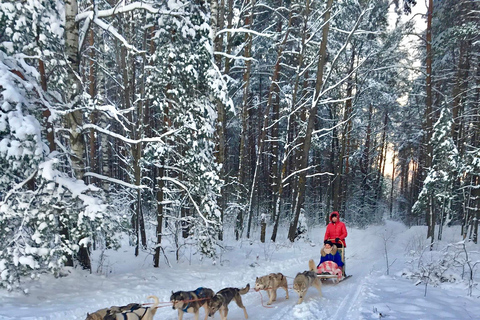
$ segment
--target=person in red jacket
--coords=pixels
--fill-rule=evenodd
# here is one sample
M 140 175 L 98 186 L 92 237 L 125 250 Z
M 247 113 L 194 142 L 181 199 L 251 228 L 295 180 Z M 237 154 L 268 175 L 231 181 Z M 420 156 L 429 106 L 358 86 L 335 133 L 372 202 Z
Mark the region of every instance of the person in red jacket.
M 333 211 L 329 218 L 330 222 L 327 226 L 324 238 L 324 241 L 329 240 L 334 243 L 337 247 L 342 256 L 342 260 L 344 260 L 344 255 L 343 248 L 346 247 L 345 239 L 348 235 L 346 227 L 344 223 L 340 221 L 340 216 L 337 211 Z M 345 276 L 345 267 L 344 265 L 343 270 Z

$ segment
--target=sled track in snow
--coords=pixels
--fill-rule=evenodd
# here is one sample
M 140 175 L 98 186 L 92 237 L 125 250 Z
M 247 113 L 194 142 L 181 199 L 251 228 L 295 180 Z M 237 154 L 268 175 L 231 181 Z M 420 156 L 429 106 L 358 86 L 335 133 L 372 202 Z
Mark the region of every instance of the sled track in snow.
M 335 320 L 341 320 L 346 318 L 352 309 L 358 299 L 363 288 L 365 279 L 363 278 L 357 283 L 353 282 L 352 284 L 348 284 L 356 289 L 354 290 L 348 290 L 349 292 L 342 300 L 339 304 L 334 314 L 331 315 L 330 319 Z

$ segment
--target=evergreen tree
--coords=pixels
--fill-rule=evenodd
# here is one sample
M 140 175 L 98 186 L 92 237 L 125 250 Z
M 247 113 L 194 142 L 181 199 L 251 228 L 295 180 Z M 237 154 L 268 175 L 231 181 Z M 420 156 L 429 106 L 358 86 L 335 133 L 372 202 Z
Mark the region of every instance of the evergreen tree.
M 456 181 L 459 173 L 459 162 L 457 149 L 451 135 L 452 118 L 450 110 L 444 106 L 441 112 L 440 116 L 434 127 L 434 132 L 432 136 L 432 145 L 433 151 L 432 166 L 429 170 L 421 192 L 417 201 L 413 207 L 413 212 L 419 214 L 423 212 L 430 215 L 435 222 L 440 221 L 440 227 L 438 235 L 441 240 L 442 227 L 449 224 L 454 217 L 453 204 L 458 197 L 458 192 L 454 187 Z M 428 211 L 430 207 L 432 211 Z
M 222 182 L 219 177 L 220 168 L 216 163 L 214 155 L 215 147 L 214 143 L 215 123 L 217 115 L 215 109 L 215 101 L 221 101 L 228 106 L 226 87 L 213 65 L 213 55 L 207 4 L 201 1 L 184 1 L 180 7 L 181 11 L 178 16 L 165 16 L 158 19 L 158 30 L 156 34 L 156 51 L 153 58 L 156 69 L 151 71 L 149 77 L 152 81 L 149 90 L 158 94 L 152 100 L 158 111 L 159 132 L 173 132 L 166 137 L 166 145 L 152 145 L 147 147 L 149 155 L 155 156 L 147 160 L 159 163 L 169 168 L 163 177 L 158 177 L 165 180 L 167 188 L 171 190 L 180 189 L 179 193 L 168 192 L 168 199 L 174 206 L 172 213 L 174 218 L 182 221 L 185 236 L 196 239 L 200 251 L 207 256 L 212 257 L 216 255 L 216 242 L 221 229 L 221 216 L 217 202 Z M 178 4 L 171 8 L 167 5 L 166 10 L 176 9 Z
M 84 253 L 97 236 L 109 241 L 113 236 L 111 223 L 101 190 L 85 185 L 83 181 L 72 178 L 72 173 L 66 149 L 56 153 L 52 145 L 54 130 L 52 120 L 58 126 L 61 122 L 58 111 L 66 109 L 57 90 L 61 90 L 63 77 L 60 66 L 65 64 L 55 50 L 62 47 L 62 20 L 59 15 L 62 7 L 55 1 L 35 1 L 22 3 L 1 3 L 0 18 L 1 31 L 0 37 L 0 166 L 2 173 L 0 180 L 0 271 L 2 275 L 0 285 L 11 289 L 18 285 L 21 276 L 50 271 L 58 275 L 64 264 L 73 265 L 74 261 L 85 261 L 85 257 L 77 256 L 83 247 Z M 48 86 L 48 81 L 58 81 L 57 85 Z M 48 80 L 46 75 L 53 71 L 51 76 Z

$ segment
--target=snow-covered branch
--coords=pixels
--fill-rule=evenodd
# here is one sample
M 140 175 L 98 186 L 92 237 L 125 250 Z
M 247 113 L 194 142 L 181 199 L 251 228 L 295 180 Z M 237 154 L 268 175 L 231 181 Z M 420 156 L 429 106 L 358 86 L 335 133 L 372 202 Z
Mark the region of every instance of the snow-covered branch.
M 110 33 L 121 42 L 122 42 L 125 47 L 137 53 L 142 53 L 145 51 L 139 50 L 132 45 L 128 43 L 128 41 L 121 35 L 118 32 L 114 27 L 97 18 L 94 18 L 93 21 L 96 24 L 101 28 Z
M 273 36 L 272 34 L 269 34 L 257 32 L 253 30 L 244 28 L 236 28 L 234 29 L 223 29 L 217 32 L 216 36 L 218 36 L 220 34 L 229 32 L 232 33 L 248 33 L 259 36 L 265 37 L 269 37 L 269 38 Z
M 100 18 L 109 17 L 113 16 L 117 14 L 120 14 L 136 10 L 144 10 L 153 14 L 176 15 L 171 11 L 165 11 L 158 9 L 147 3 L 143 1 L 139 2 L 134 2 L 130 4 L 122 6 L 118 5 L 110 9 L 100 10 L 96 13 L 96 17 Z M 77 15 L 75 20 L 78 22 L 84 20 L 88 18 L 93 18 L 94 11 L 86 11 Z M 182 15 L 186 15 L 183 12 Z
M 257 60 L 251 57 L 237 56 L 228 54 L 224 52 L 220 52 L 216 51 L 215 53 L 214 51 L 214 55 L 222 56 L 228 58 L 228 59 L 237 60 L 253 61 L 257 61 Z
M 128 138 L 116 133 L 111 131 L 92 124 L 87 124 L 83 126 L 82 125 L 82 130 L 91 129 L 95 130 L 99 132 L 113 137 L 123 141 L 127 143 L 134 144 L 136 144 L 146 142 L 157 142 L 164 143 L 163 139 L 167 136 L 171 135 L 179 131 L 181 129 L 171 130 L 157 137 L 148 138 L 136 139 L 136 140 Z
M 349 43 L 351 38 L 354 34 L 363 18 L 363 17 L 367 12 L 371 10 L 370 8 L 365 10 L 360 14 L 360 15 L 356 21 L 355 24 L 346 39 L 345 42 L 341 48 L 337 53 L 333 61 L 332 62 L 332 66 L 336 65 L 337 62 L 341 54 L 346 48 Z M 317 101 L 313 101 L 313 105 L 316 105 L 321 96 L 332 89 L 337 86 L 348 78 L 348 76 L 344 78 L 338 83 L 330 87 L 326 90 L 324 91 L 323 89 L 328 80 L 332 74 L 334 69 L 335 68 L 331 67 L 327 75 L 320 90 L 320 94 L 318 94 L 318 96 Z M 359 64 L 355 70 L 360 66 L 363 62 Z M 314 93 L 314 97 L 316 96 Z M 366 61 L 367 59 L 363 60 Z
M 83 175 L 86 177 L 88 176 L 96 178 L 103 181 L 107 181 L 113 183 L 124 186 L 131 189 L 146 189 L 149 187 L 145 185 L 135 185 L 125 182 L 121 180 L 102 175 L 91 172 L 87 172 Z
M 38 170 L 35 170 L 32 174 L 23 181 L 17 184 L 12 188 L 11 188 L 5 196 L 4 199 L 0 204 L 3 202 L 4 203 L 6 203 L 9 197 L 16 192 L 21 189 L 28 183 L 34 179 L 38 172 Z
M 179 186 L 183 189 L 184 189 L 191 201 L 200 217 L 205 221 L 206 225 L 211 224 L 209 223 L 214 224 L 217 222 L 208 219 L 203 215 L 198 205 L 193 198 L 187 187 L 183 184 L 179 182 L 179 181 L 169 177 L 164 177 L 160 178 L 165 181 L 169 181 Z
M 314 177 L 327 175 L 334 176 L 334 174 L 330 172 L 320 172 L 322 173 L 317 173 L 305 176 L 308 178 Z

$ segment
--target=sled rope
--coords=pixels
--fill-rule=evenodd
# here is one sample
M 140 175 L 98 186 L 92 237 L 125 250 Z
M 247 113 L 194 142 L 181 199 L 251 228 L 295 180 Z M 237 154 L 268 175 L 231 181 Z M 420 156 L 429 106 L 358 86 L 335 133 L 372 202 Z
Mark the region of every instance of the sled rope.
M 258 290 L 260 291 L 256 291 L 260 294 L 261 301 L 261 305 L 265 308 L 273 308 L 275 307 L 271 306 L 266 305 L 268 306 L 265 305 L 263 300 L 263 296 L 261 292 L 261 290 Z
M 211 298 L 201 298 L 197 299 L 183 300 L 181 301 L 187 302 L 200 301 L 204 300 L 208 300 Z M 174 304 L 170 301 L 167 301 L 163 302 L 159 302 L 159 305 L 160 305 L 164 305 L 169 306 Z M 146 306 L 151 305 L 154 303 L 144 303 L 141 305 Z
M 174 304 L 171 303 L 173 302 L 159 302 L 159 305 L 155 308 L 159 309 L 158 308 L 168 307 Z M 147 306 L 152 305 L 155 303 L 142 303 L 142 306 Z

